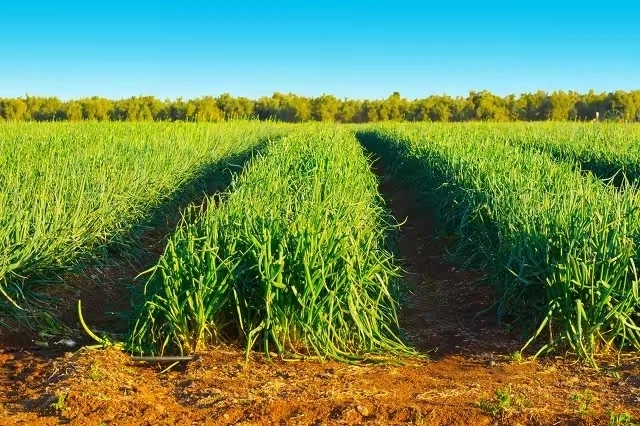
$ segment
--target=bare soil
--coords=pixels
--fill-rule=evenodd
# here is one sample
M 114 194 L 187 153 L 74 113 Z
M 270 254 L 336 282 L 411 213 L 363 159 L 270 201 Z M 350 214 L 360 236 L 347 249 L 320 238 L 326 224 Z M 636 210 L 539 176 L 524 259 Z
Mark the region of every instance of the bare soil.
M 75 352 L 22 350 L 14 342 L 0 350 L 0 424 L 74 425 L 241 424 L 287 424 L 299 425 L 342 424 L 404 424 L 461 425 L 510 424 L 573 425 L 610 424 L 611 415 L 625 412 L 640 420 L 640 361 L 629 356 L 617 367 L 596 371 L 567 357 L 519 361 L 509 358 L 523 343 L 497 326 L 492 312 L 480 314 L 491 305 L 492 297 L 485 285 L 477 285 L 480 272 L 458 270 L 445 260 L 446 243 L 435 239 L 432 221 L 427 212 L 419 207 L 412 191 L 384 181 L 380 188 L 398 221 L 408 220 L 399 233 L 398 246 L 408 272 L 406 277 L 411 290 L 404 299 L 400 322 L 412 345 L 430 355 L 430 360 L 412 361 L 400 366 L 379 365 L 355 366 L 332 362 L 267 360 L 257 353 L 246 364 L 242 349 L 223 346 L 199 355 L 194 361 L 165 370 L 170 365 L 136 362 L 119 351 L 82 349 Z M 98 312 L 113 308 L 118 296 L 95 292 L 88 321 L 92 327 L 98 324 Z M 133 265 L 130 270 L 90 272 L 85 279 L 96 283 L 110 281 L 114 288 L 139 267 Z

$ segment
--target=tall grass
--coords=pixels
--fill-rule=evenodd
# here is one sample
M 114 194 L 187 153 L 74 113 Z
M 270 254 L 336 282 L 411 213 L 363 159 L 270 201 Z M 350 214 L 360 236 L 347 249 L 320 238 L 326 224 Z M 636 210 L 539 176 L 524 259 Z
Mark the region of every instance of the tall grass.
M 42 293 L 44 278 L 71 268 L 80 261 L 88 259 L 118 241 L 124 242 L 132 226 L 146 217 L 152 209 L 159 206 L 218 160 L 247 149 L 276 130 L 273 126 L 257 123 L 236 123 L 227 125 L 91 123 L 9 123 L 0 125 L 0 322 L 6 327 L 37 327 L 37 316 L 47 316 L 48 301 Z
M 518 136 L 517 128 L 512 135 L 502 127 L 486 124 L 454 126 L 414 125 L 383 126 L 360 131 L 357 136 L 367 148 L 381 156 L 391 171 L 406 180 L 424 194 L 438 214 L 443 230 L 457 237 L 459 252 L 488 272 L 498 294 L 498 315 L 503 320 L 515 319 L 534 339 L 546 328 L 549 332 L 549 340 L 539 352 L 564 349 L 568 345 L 577 354 L 593 363 L 594 355 L 612 348 L 640 348 L 638 280 L 636 270 L 640 225 L 639 196 L 635 190 L 620 192 L 603 184 L 592 175 L 582 176 L 568 164 L 556 162 L 546 154 L 513 147 L 513 138 Z M 550 139 L 554 129 L 545 127 Z
M 396 312 L 399 270 L 388 247 L 387 235 L 392 229 L 393 221 L 384 208 L 368 161 L 351 132 L 336 127 L 314 126 L 269 145 L 264 154 L 256 158 L 235 181 L 230 192 L 218 208 L 211 199 L 202 209 L 192 208 L 171 239 L 145 288 L 146 302 L 138 308 L 139 314 L 128 345 L 135 354 L 193 353 L 224 340 L 241 341 L 247 349 L 260 348 L 267 354 L 274 352 L 284 357 L 317 356 L 352 362 L 381 355 L 398 355 L 411 353 L 399 336 Z

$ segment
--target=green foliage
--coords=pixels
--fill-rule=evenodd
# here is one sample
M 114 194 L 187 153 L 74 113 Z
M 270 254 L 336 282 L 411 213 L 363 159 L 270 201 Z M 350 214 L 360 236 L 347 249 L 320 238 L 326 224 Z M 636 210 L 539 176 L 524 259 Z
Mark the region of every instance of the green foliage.
M 248 351 L 258 345 L 268 356 L 272 351 L 283 357 L 318 356 L 350 362 L 382 356 L 413 354 L 400 339 L 396 312 L 399 270 L 388 247 L 387 235 L 393 224 L 377 191 L 377 181 L 360 146 L 350 132 L 341 128 L 313 126 L 269 145 L 264 155 L 255 158 L 236 181 L 220 206 L 210 199 L 203 208 L 192 208 L 185 214 L 185 220 L 171 238 L 145 289 L 145 303 L 138 308 L 138 319 L 128 343 L 135 354 L 195 353 L 212 344 L 231 339 L 242 342 Z
M 635 426 L 636 423 L 634 423 L 633 418 L 629 413 L 625 412 L 618 413 L 610 412 L 609 417 L 609 426 Z
M 100 368 L 97 364 L 92 364 L 91 369 L 88 375 L 89 378 L 94 381 L 98 381 L 102 379 L 103 378 L 103 374 Z
M 262 120 L 275 120 L 287 122 L 304 122 L 312 120 L 327 122 L 359 123 L 385 121 L 508 121 L 542 121 L 593 120 L 598 112 L 602 119 L 607 111 L 614 108 L 621 110 L 624 120 L 633 121 L 640 115 L 640 91 L 580 94 L 575 92 L 554 91 L 550 94 L 543 91 L 521 94 L 517 99 L 513 94 L 503 98 L 486 91 L 479 92 L 471 91 L 467 97 L 461 96 L 434 95 L 423 99 L 408 100 L 395 91 L 387 99 L 362 101 L 351 99 L 339 99 L 331 95 L 324 95 L 314 98 L 276 92 L 272 95 L 253 100 L 224 93 L 216 98 L 209 96 L 187 100 L 180 98 L 162 101 L 151 96 L 143 96 L 117 100 L 94 97 L 63 102 L 56 98 L 33 97 L 0 99 L 0 121 L 34 120 L 39 121 L 65 120 L 134 121 L 202 121 L 213 122 L 232 119 L 256 117 Z
M 458 254 L 469 264 L 484 268 L 495 285 L 498 301 L 496 305 L 499 319 L 513 321 L 533 338 L 525 347 L 547 328 L 550 341 L 537 353 L 562 349 L 567 344 L 580 356 L 594 364 L 593 355 L 614 348 L 640 348 L 638 280 L 635 266 L 638 260 L 637 242 L 640 229 L 639 193 L 635 190 L 619 191 L 588 175 L 583 177 L 569 164 L 554 161 L 549 155 L 517 147 L 521 136 L 532 125 L 506 126 L 479 124 L 454 127 L 415 125 L 384 126 L 358 132 L 359 138 L 366 147 L 382 157 L 388 168 L 421 192 L 439 217 L 442 231 L 456 237 Z M 539 127 L 536 131 L 550 139 L 557 133 L 580 132 L 586 125 L 567 124 Z
M 521 351 L 516 351 L 508 355 L 508 359 L 513 362 L 518 363 L 522 362 L 523 358 L 522 353 Z
M 576 408 L 578 412 L 578 414 L 584 417 L 590 414 L 590 408 L 593 401 L 594 397 L 590 390 L 586 389 L 580 393 L 574 392 L 571 396 L 572 401 L 576 404 Z
M 508 129 L 504 127 L 495 131 L 502 134 L 511 133 L 510 139 L 515 145 L 545 153 L 557 160 L 572 164 L 577 169 L 591 172 L 601 179 L 608 181 L 617 186 L 621 186 L 630 183 L 636 183 L 640 181 L 640 133 L 631 127 L 614 124 L 605 124 L 597 126 L 555 126 L 553 131 L 541 126 L 522 126 L 518 128 Z
M 262 138 L 277 130 L 274 126 L 255 122 L 202 126 L 167 124 L 84 123 L 80 124 L 6 123 L 0 129 L 0 323 L 31 327 L 38 323 L 49 322 L 50 316 L 46 311 L 52 301 L 44 295 L 49 276 L 74 268 L 79 261 L 88 260 L 115 244 L 126 246 L 128 235 L 136 224 L 144 221 L 153 209 L 159 208 L 180 190 L 204 175 L 218 161 L 254 146 Z
M 55 401 L 49 405 L 51 406 L 50 407 L 58 413 L 61 414 L 67 409 L 66 402 L 67 394 L 65 393 L 59 393 L 55 395 Z
M 481 400 L 477 405 L 479 408 L 494 417 L 502 417 L 520 408 L 526 407 L 531 405 L 531 402 L 522 394 L 514 393 L 510 385 L 508 385 L 504 388 L 495 390 L 493 399 L 489 400 Z

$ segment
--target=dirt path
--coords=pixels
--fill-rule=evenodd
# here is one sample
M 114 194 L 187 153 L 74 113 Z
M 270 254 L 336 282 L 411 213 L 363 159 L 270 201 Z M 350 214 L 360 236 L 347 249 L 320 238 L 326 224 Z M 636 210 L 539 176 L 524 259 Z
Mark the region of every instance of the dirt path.
M 494 353 L 505 354 L 517 351 L 522 345 L 498 326 L 493 313 L 486 312 L 492 303 L 492 297 L 486 286 L 477 282 L 483 276 L 480 272 L 459 270 L 445 260 L 447 247 L 443 241 L 437 239 L 433 220 L 429 213 L 420 207 L 415 195 L 411 190 L 401 187 L 382 176 L 380 190 L 396 219 L 403 224 L 398 240 L 400 254 L 407 272 L 406 280 L 412 292 L 403 299 L 401 322 L 413 345 L 423 351 L 432 351 L 432 358 L 436 359 L 455 354 L 473 355 L 490 358 Z
M 161 372 L 168 366 L 135 364 L 121 352 L 85 350 L 64 356 L 26 352 L 0 352 L 0 424 L 91 424 L 137 425 L 146 424 L 406 424 L 449 425 L 516 424 L 610 424 L 610 411 L 628 413 L 640 421 L 640 364 L 631 361 L 614 371 L 594 371 L 563 359 L 549 359 L 533 362 L 514 362 L 508 358 L 521 344 L 498 328 L 491 314 L 476 315 L 490 305 L 490 296 L 483 287 L 471 284 L 481 276 L 473 272 L 460 272 L 444 261 L 445 244 L 434 240 L 431 220 L 417 204 L 413 192 L 385 181 L 380 188 L 399 221 L 407 220 L 400 233 L 398 243 L 409 273 L 406 278 L 413 293 L 405 297 L 400 321 L 411 343 L 423 351 L 431 351 L 431 361 L 413 362 L 404 366 L 352 366 L 335 363 L 266 361 L 258 354 L 245 366 L 243 352 L 237 348 L 221 347 L 202 355 L 188 365 Z

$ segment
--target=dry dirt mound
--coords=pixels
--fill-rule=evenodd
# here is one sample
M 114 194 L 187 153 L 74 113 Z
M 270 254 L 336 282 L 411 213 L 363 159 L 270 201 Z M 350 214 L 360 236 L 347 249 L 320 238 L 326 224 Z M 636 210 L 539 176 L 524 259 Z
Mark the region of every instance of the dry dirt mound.
M 115 424 L 119 425 L 162 424 L 444 424 L 609 424 L 609 411 L 629 411 L 636 419 L 640 414 L 637 398 L 640 391 L 640 371 L 636 368 L 619 379 L 577 368 L 560 361 L 548 361 L 517 364 L 499 359 L 487 362 L 479 357 L 447 356 L 435 362 L 423 362 L 400 366 L 353 366 L 335 363 L 266 361 L 261 355 L 256 355 L 246 365 L 241 349 L 221 347 L 199 357 L 185 367 L 162 372 L 163 366 L 140 365 L 118 351 L 81 351 L 74 355 L 48 360 L 22 354 L 4 354 L 3 359 L 0 424 Z M 493 392 L 504 389 L 512 400 L 501 403 Z

